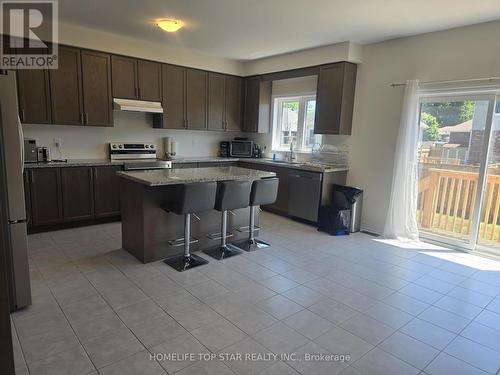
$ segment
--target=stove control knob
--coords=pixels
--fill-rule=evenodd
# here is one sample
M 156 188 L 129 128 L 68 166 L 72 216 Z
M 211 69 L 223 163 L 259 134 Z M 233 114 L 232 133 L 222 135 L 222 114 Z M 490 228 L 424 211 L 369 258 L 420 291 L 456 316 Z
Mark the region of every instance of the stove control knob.
M 120 144 L 119 147 L 121 150 L 123 147 L 123 145 Z

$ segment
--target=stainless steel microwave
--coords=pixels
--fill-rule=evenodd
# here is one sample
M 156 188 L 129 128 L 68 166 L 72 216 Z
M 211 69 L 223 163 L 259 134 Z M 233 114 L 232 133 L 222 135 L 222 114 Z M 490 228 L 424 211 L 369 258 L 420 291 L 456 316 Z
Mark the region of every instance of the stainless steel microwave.
M 251 158 L 253 157 L 254 145 L 253 141 L 249 140 L 232 140 L 234 141 L 230 141 L 230 156 L 232 157 Z

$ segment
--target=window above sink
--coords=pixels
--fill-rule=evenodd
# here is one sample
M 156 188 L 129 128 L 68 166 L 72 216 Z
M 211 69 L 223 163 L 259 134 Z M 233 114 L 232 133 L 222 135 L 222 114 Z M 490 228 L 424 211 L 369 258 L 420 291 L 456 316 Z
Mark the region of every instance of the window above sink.
M 272 147 L 272 151 L 289 151 L 291 142 L 295 151 L 310 153 L 314 145 L 321 144 L 321 135 L 314 135 L 314 123 L 316 103 L 316 95 L 301 95 L 299 96 L 282 96 L 274 97 L 272 104 L 273 108 Z

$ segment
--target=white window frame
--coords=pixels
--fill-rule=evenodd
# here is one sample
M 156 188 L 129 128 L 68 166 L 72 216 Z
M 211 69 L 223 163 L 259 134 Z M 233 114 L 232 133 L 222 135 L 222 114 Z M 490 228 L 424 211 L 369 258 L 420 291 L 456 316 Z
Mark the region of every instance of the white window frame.
M 303 142 L 306 114 L 305 108 L 307 101 L 316 100 L 316 93 L 312 92 L 310 93 L 303 93 L 291 95 L 272 95 L 272 151 L 277 151 L 281 152 L 285 151 L 289 151 L 289 147 L 281 147 L 281 125 L 279 121 L 282 117 L 282 103 L 286 101 L 299 101 L 299 106 L 297 130 L 297 140 L 293 150 L 304 153 L 311 153 L 312 148 L 304 147 Z

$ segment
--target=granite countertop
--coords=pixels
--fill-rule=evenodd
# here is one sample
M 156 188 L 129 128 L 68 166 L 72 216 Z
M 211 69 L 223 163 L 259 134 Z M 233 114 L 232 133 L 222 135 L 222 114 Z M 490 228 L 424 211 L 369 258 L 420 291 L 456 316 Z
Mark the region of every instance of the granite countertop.
M 186 183 L 205 182 L 236 180 L 253 180 L 270 177 L 274 177 L 276 173 L 237 167 L 207 167 L 207 168 L 198 168 L 194 174 L 192 169 L 170 169 L 154 170 L 132 171 L 125 172 L 120 170 L 117 174 L 121 177 L 149 186 L 160 186 Z
M 271 165 L 279 167 L 283 167 L 292 169 L 310 171 L 314 172 L 327 173 L 337 172 L 348 171 L 348 166 L 343 166 L 331 165 L 327 163 L 301 162 L 289 162 L 282 160 L 275 160 L 264 158 L 249 158 L 247 159 L 238 159 L 241 161 L 258 164 L 262 164 Z
M 119 166 L 125 163 L 122 161 L 112 161 L 109 159 L 67 159 L 67 161 L 57 161 L 45 162 L 25 163 L 23 167 L 27 169 L 38 168 L 63 167 L 93 166 L 99 166 L 114 165 Z
M 243 158 L 221 157 L 212 157 L 182 157 L 172 160 L 173 164 L 192 163 L 215 162 L 231 162 L 240 161 L 250 163 L 271 165 L 279 167 L 316 172 L 325 173 L 348 171 L 347 166 L 340 166 L 330 165 L 323 163 L 301 162 L 295 162 L 291 163 L 284 161 L 261 158 Z M 36 168 L 65 167 L 92 166 L 101 166 L 114 165 L 119 166 L 124 164 L 124 161 L 112 161 L 109 159 L 69 159 L 65 162 L 47 162 L 25 163 L 24 167 L 27 169 Z
M 234 162 L 239 160 L 241 159 L 230 157 L 216 157 L 218 156 L 212 157 L 209 156 L 205 157 L 181 157 L 170 160 L 174 163 L 188 163 L 201 162 L 199 163 L 208 162 Z
M 67 159 L 67 161 L 60 161 L 25 163 L 24 166 L 26 169 L 37 168 L 64 167 L 93 166 L 99 166 L 114 165 L 118 166 L 122 165 L 126 162 L 122 160 L 114 161 L 109 160 L 111 159 Z M 182 157 L 171 161 L 174 163 L 217 162 L 232 162 L 240 160 L 238 158 L 220 157 Z

